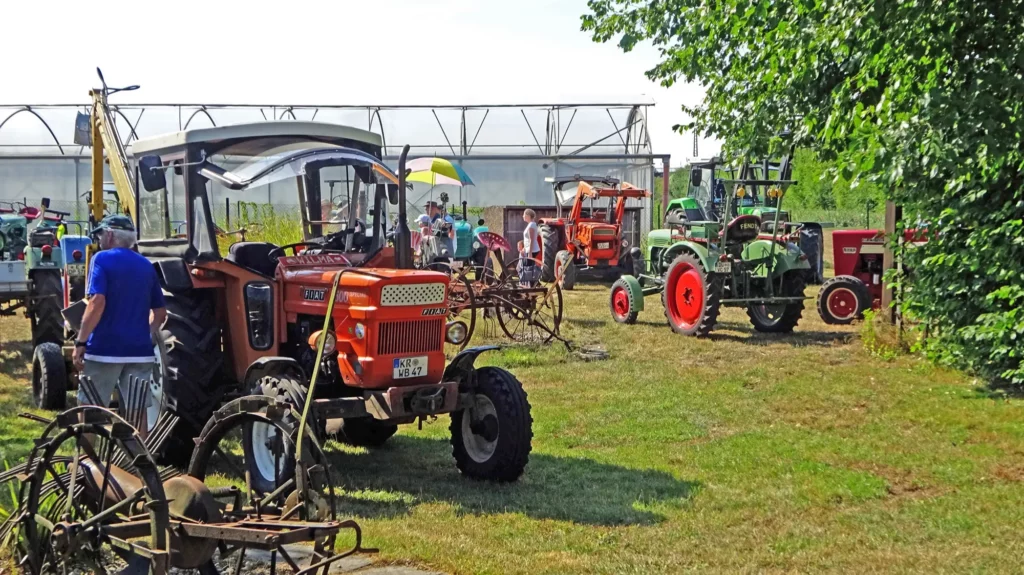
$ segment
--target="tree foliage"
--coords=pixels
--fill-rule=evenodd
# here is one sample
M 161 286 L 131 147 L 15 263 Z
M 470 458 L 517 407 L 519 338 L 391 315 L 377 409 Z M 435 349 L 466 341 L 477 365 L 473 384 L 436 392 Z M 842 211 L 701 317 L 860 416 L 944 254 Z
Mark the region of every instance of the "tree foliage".
M 792 128 L 798 146 L 813 150 L 821 160 L 835 163 L 849 182 L 871 181 L 928 227 L 930 242 L 906 255 L 915 272 L 906 304 L 909 310 L 933 328 L 930 350 L 934 357 L 1004 382 L 1024 384 L 1024 211 L 1022 134 L 1024 130 L 1024 17 L 1024 0 L 764 0 L 591 0 L 582 25 L 600 42 L 616 39 L 624 51 L 647 39 L 660 50 L 661 60 L 647 74 L 667 86 L 677 81 L 699 82 L 707 91 L 702 104 L 684 110 L 691 119 L 681 127 L 721 136 L 729 154 L 763 155 L 781 144 L 775 135 L 783 126 Z

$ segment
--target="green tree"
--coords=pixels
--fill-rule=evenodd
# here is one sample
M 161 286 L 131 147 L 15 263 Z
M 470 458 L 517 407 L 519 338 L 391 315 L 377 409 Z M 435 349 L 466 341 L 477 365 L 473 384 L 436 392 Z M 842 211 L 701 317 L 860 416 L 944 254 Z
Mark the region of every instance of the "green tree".
M 680 127 L 721 136 L 728 154 L 759 156 L 779 148 L 778 129 L 789 126 L 798 146 L 813 149 L 822 161 L 834 163 L 849 182 L 871 181 L 929 228 L 929 244 L 906 254 L 914 270 L 913 289 L 908 292 L 907 309 L 933 327 L 930 351 L 934 358 L 970 369 L 990 379 L 1024 385 L 1024 191 L 1024 150 L 1021 145 L 1024 123 L 1024 60 L 1019 54 L 1024 37 L 1023 0 L 720 0 L 591 0 L 582 25 L 599 43 L 615 39 L 626 52 L 647 39 L 660 50 L 661 59 L 647 74 L 667 86 L 677 81 L 699 82 L 707 90 L 703 103 L 683 110 L 692 119 Z

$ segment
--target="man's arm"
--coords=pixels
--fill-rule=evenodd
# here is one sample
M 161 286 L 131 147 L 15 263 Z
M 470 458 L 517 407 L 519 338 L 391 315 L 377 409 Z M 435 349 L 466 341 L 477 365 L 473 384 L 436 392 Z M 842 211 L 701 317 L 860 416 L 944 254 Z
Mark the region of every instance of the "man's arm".
M 162 326 L 167 316 L 167 312 L 165 307 L 151 309 L 150 324 L 151 332 L 157 332 Z

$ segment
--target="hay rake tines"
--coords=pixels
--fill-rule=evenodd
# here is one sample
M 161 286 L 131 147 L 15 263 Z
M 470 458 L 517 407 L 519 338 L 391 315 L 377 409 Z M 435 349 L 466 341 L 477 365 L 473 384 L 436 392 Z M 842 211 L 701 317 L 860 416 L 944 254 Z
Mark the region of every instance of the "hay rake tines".
M 150 450 L 130 422 L 107 408 L 85 405 L 62 412 L 49 422 L 23 465 L 0 475 L 0 480 L 21 479 L 18 508 L 0 528 L 0 533 L 11 537 L 22 570 L 33 575 L 67 571 L 79 564 L 101 573 L 123 562 L 121 572 L 164 574 L 169 567 L 198 568 L 204 574 L 219 573 L 218 564 L 233 562 L 234 573 L 240 572 L 248 549 L 270 550 L 273 574 L 280 559 L 298 574 L 325 572 L 332 563 L 354 553 L 375 551 L 362 546 L 362 530 L 354 520 L 337 520 L 333 488 L 323 452 L 310 429 L 305 435 L 301 460 L 278 458 L 279 472 L 273 485 L 253 485 L 248 469 L 253 446 L 243 443 L 254 425 L 268 425 L 283 457 L 298 440 L 297 413 L 267 396 L 234 399 L 216 412 L 202 431 L 187 475 L 157 467 Z M 342 530 L 352 530 L 355 544 L 344 553 L 334 553 L 334 543 Z M 294 559 L 285 545 L 313 543 L 307 562 Z M 174 423 L 157 423 L 149 440 Z M 137 397 L 125 397 L 129 412 Z

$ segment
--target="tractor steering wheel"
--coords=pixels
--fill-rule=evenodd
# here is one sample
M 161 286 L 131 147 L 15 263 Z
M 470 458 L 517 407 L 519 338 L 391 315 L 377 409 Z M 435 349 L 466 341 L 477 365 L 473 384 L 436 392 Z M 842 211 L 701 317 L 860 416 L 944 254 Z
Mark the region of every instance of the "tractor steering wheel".
M 304 241 L 277 247 L 270 251 L 268 255 L 269 259 L 276 264 L 279 258 L 287 255 L 285 250 L 290 248 L 294 255 L 299 255 L 296 248 L 305 247 L 311 247 L 317 249 L 322 253 L 328 253 L 341 255 L 345 257 L 343 251 L 324 249 L 323 244 L 315 242 L 308 242 Z M 346 264 L 351 265 L 346 256 Z

